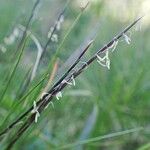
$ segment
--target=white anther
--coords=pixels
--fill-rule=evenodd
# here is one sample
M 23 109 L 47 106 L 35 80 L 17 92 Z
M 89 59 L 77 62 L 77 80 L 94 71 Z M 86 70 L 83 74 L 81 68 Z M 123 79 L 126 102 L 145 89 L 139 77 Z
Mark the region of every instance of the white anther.
M 67 80 L 64 79 L 62 82 L 63 84 L 66 83 L 69 85 L 72 85 L 72 83 L 67 81 Z
M 124 32 L 123 37 L 124 35 L 125 40 L 127 43 L 128 44 L 132 43 L 131 42 L 130 36 L 129 38 Z
M 101 61 L 97 60 L 97 61 L 101 66 L 106 67 L 106 64 L 103 64 Z
M 52 35 L 54 28 L 55 27 L 51 27 L 48 33 L 48 37 L 49 39 Z
M 13 35 L 16 37 L 20 36 L 19 35 L 19 29 L 17 28 L 15 28 L 13 32 Z
M 71 81 L 72 79 L 72 84 L 75 86 L 76 85 L 75 80 L 73 75 L 72 74 Z
M 113 53 L 116 48 L 118 44 L 118 40 L 114 40 L 113 44 L 108 48 L 113 50 L 112 51 Z
M 59 31 L 61 27 L 61 24 L 58 20 L 56 27 L 57 30 Z
M 110 62 L 109 55 L 109 51 L 107 49 L 106 54 L 106 65 L 109 70 L 110 68 Z
M 51 41 L 54 42 L 58 42 L 58 35 L 57 34 L 53 34 L 51 38 Z
M 86 65 L 87 66 L 88 66 L 87 62 L 81 61 L 80 60 L 81 63 Z
M 135 27 L 135 31 L 141 31 L 142 28 L 141 23 L 138 23 Z
M 32 109 L 31 113 L 35 114 L 35 123 L 37 123 L 38 119 L 39 116 L 40 118 L 40 113 L 38 111 L 38 107 L 36 106 L 36 102 L 34 100 L 33 105 L 33 111 Z
M 54 109 L 54 103 L 51 101 L 50 103 Z
M 63 23 L 64 21 L 64 16 L 62 14 L 59 20 L 60 23 Z
M 45 108 L 46 110 L 48 108 L 50 104 L 51 104 L 54 109 L 54 105 L 52 101 L 50 101 Z
M 60 90 L 56 95 L 57 100 L 60 100 L 58 99 L 62 98 L 62 94 Z
M 110 69 L 110 65 L 109 52 L 110 51 L 106 50 L 106 53 L 104 57 L 102 59 L 97 53 L 96 55 L 98 59 L 97 61 L 101 66 L 106 67 L 109 69 Z M 105 63 L 105 64 L 104 65 L 104 63 Z
M 106 57 L 105 55 L 102 59 L 97 53 L 96 56 L 100 62 L 105 62 Z

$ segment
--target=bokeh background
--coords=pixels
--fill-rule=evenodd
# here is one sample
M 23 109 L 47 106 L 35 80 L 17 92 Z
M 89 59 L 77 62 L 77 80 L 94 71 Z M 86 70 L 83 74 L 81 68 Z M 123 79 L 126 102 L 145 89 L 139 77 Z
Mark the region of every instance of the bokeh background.
M 33 18 L 29 29 L 43 47 L 48 39 L 48 34 L 55 23 L 59 14 L 66 4 L 66 10 L 64 14 L 60 28 L 57 32 L 55 40 L 50 43 L 34 78 L 25 91 L 21 91 L 26 80 L 35 63 L 38 50 L 34 40 L 30 38 L 26 44 L 22 57 L 13 77 L 3 98 L 0 104 L 0 118 L 1 130 L 12 122 L 20 114 L 27 110 L 40 95 L 47 83 L 49 78 L 16 107 L 17 108 L 10 113 L 13 103 L 18 103 L 21 97 L 26 93 L 41 80 L 56 52 L 56 50 L 61 43 L 60 51 L 49 73 L 51 73 L 55 66 L 56 71 L 54 77 L 50 81 L 52 85 L 65 71 L 75 60 L 77 55 L 79 54 L 89 40 L 95 38 L 94 44 L 87 53 L 83 61 L 87 59 L 124 28 L 134 20 L 140 16 L 146 15 L 136 26 L 131 29 L 131 44 L 129 45 L 121 38 L 115 51 L 110 53 L 111 65 L 110 70 L 101 66 L 96 62 L 90 66 L 80 77 L 76 79 L 76 87 L 69 86 L 62 92 L 63 96 L 60 101 L 54 101 L 54 108 L 51 106 L 42 114 L 37 123 L 32 126 L 20 139 L 13 148 L 15 149 L 30 150 L 35 149 L 39 150 L 44 149 L 51 149 L 60 148 L 64 145 L 105 135 L 128 129 L 140 127 L 145 127 L 142 131 L 113 138 L 109 138 L 95 142 L 89 142 L 83 145 L 73 146 L 67 149 L 83 150 L 81 149 L 92 150 L 146 150 L 150 149 L 150 65 L 149 61 L 150 53 L 150 21 L 149 17 L 150 9 L 150 0 L 89 0 L 89 6 L 81 13 L 82 8 L 87 2 L 87 0 L 72 0 L 67 4 L 67 0 L 41 0 L 39 7 L 36 11 Z M 9 79 L 13 67 L 19 53 L 17 49 L 22 33 L 15 29 L 19 26 L 24 27 L 31 13 L 35 0 L 0 0 L 0 95 L 3 95 L 4 90 Z M 20 125 L 18 124 L 13 130 L 5 135 L 5 138 L 1 139 L 0 147 L 1 150 L 8 144 L 16 130 Z M 67 32 L 73 26 L 71 32 L 66 36 Z M 75 22 L 76 18 L 80 15 L 79 19 Z M 64 36 L 66 37 L 63 43 Z M 8 117 L 7 121 L 4 120 Z

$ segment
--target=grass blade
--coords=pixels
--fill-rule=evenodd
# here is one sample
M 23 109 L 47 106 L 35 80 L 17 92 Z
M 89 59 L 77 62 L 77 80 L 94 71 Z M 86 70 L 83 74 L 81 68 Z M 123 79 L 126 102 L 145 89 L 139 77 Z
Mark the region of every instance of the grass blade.
M 139 128 L 130 129 L 122 131 L 109 134 L 93 138 L 92 138 L 85 140 L 77 142 L 70 144 L 65 145 L 60 147 L 61 148 L 55 148 L 59 150 L 60 149 L 68 149 L 69 147 L 69 149 L 79 145 L 89 144 L 90 143 L 99 141 L 112 138 L 122 136 L 128 134 L 130 134 L 136 132 L 142 131 L 144 128 L 143 127 L 139 127 Z
M 65 35 L 63 39 L 56 50 L 56 51 L 52 59 L 49 64 L 48 69 L 49 71 L 51 67 L 52 69 L 52 66 L 56 60 L 56 59 L 58 56 L 63 45 L 67 39 L 69 35 L 72 31 L 78 22 L 83 13 L 86 8 L 84 8 L 77 16 L 76 18 L 69 29 L 68 30 L 68 31 Z
M 17 60 L 13 68 L 7 83 L 6 84 L 6 85 L 2 93 L 0 100 L 0 102 L 2 102 L 6 93 L 7 90 L 13 78 L 17 68 L 20 62 L 21 58 L 22 57 L 25 46 L 27 39 L 26 37 L 26 40 L 24 42 L 20 52 Z
M 48 76 L 48 74 L 46 74 L 36 85 L 32 88 L 21 98 L 17 104 L 12 105 L 12 107 L 9 112 L 7 116 L 6 118 L 5 116 L 5 120 L 4 120 L 2 125 L 1 126 L 1 130 L 3 128 L 5 124 L 8 120 L 10 116 L 15 110 L 19 105 L 20 104 L 24 101 L 22 100 L 24 100 L 39 86 L 42 82 L 43 84 L 43 82 Z M 18 119 L 16 120 L 12 123 L 4 130 L 0 133 L 0 137 L 1 136 L 5 134 L 12 128 L 17 124 L 15 123 L 19 120 Z
M 149 143 L 147 144 L 146 144 L 143 146 L 137 149 L 140 150 L 149 150 L 150 148 L 150 143 Z

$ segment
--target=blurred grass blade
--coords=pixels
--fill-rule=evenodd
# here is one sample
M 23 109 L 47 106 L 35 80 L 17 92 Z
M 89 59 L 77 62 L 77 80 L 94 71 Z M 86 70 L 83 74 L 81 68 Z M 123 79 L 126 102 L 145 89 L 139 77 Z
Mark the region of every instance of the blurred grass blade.
M 143 127 L 138 127 L 140 128 L 136 128 L 123 131 L 113 133 L 97 137 L 88 139 L 86 140 L 81 141 L 70 144 L 65 145 L 60 147 L 61 148 L 55 148 L 58 149 L 68 149 L 69 147 L 69 149 L 79 145 L 88 144 L 94 142 L 100 141 L 101 140 L 108 139 L 121 136 L 124 135 L 136 132 L 138 132 L 144 129 Z
M 6 93 L 7 90 L 13 78 L 17 68 L 20 62 L 21 58 L 23 54 L 24 49 L 27 41 L 27 36 L 24 42 L 20 52 L 17 60 L 12 70 L 9 78 L 7 83 L 6 84 L 6 85 L 2 93 L 0 100 L 0 102 L 2 102 Z
M 56 60 L 56 61 L 52 70 L 52 73 L 51 73 L 48 81 L 44 89 L 43 88 L 43 92 L 47 92 L 49 89 L 49 88 L 53 81 L 58 70 L 58 66 L 59 60 Z
M 150 143 L 148 143 L 144 145 L 141 147 L 137 149 L 139 150 L 149 150 L 150 148 Z
M 5 119 L 2 124 L 0 128 L 1 128 L 1 131 L 8 120 L 10 116 L 14 111 L 15 113 L 16 108 L 31 94 L 32 94 L 33 91 L 40 85 L 42 84 L 40 83 L 44 83 L 43 82 L 48 76 L 48 74 L 46 74 L 36 85 L 32 88 L 19 100 L 17 104 L 13 104 L 11 109 L 10 110 L 8 114 L 5 118 Z M 0 133 L 0 136 L 6 133 L 6 132 L 11 128 L 7 129 Z
M 134 95 L 134 94 L 137 90 L 136 87 L 140 87 L 141 83 L 143 80 L 145 76 L 145 68 L 142 68 L 144 69 L 140 71 L 132 81 L 133 84 L 131 84 L 130 89 L 129 91 L 128 89 L 128 93 L 124 96 L 124 98 L 127 104 L 130 100 L 131 100 Z
M 69 35 L 72 31 L 78 22 L 83 13 L 85 9 L 83 9 L 78 15 L 74 21 L 71 26 L 68 30 L 68 31 L 65 35 L 63 39 L 56 50 L 56 51 L 52 59 L 49 64 L 48 69 L 49 71 L 50 69 L 56 60 L 56 59 L 60 53 L 60 51 L 63 46 L 63 45 L 67 39 Z
M 33 7 L 30 15 L 25 27 L 25 29 L 23 33 L 23 35 L 21 39 L 19 44 L 15 53 L 16 55 L 17 52 L 22 46 L 27 35 L 26 36 L 27 32 L 28 28 L 29 28 L 33 18 L 34 18 L 34 16 L 36 13 L 36 11 L 39 5 L 41 0 L 36 0 Z
M 52 41 L 51 39 L 57 29 L 58 22 L 59 22 L 61 18 L 64 14 L 69 5 L 71 0 L 68 0 L 65 5 L 63 9 L 60 13 L 57 19 L 57 21 L 56 21 L 54 26 L 53 27 L 52 33 L 51 34 L 43 49 L 43 51 L 40 58 L 39 63 L 40 63 L 43 57 L 44 56 L 47 49 L 48 45 L 50 45 Z
M 37 54 L 35 62 L 33 68 L 32 72 L 30 76 L 30 82 L 35 78 L 37 70 L 37 66 L 38 68 L 40 58 L 43 52 L 43 49 L 41 43 L 37 37 L 29 30 L 25 31 L 27 32 L 27 36 L 28 34 L 30 38 L 33 42 L 37 48 Z M 19 24 L 18 27 L 20 30 L 24 32 L 26 29 L 23 25 Z
M 33 68 L 30 67 L 25 74 L 19 87 L 18 92 L 17 90 L 15 99 L 20 99 L 25 92 L 26 92 L 26 88 L 25 88 L 28 84 L 29 77 L 31 73 L 31 69 Z

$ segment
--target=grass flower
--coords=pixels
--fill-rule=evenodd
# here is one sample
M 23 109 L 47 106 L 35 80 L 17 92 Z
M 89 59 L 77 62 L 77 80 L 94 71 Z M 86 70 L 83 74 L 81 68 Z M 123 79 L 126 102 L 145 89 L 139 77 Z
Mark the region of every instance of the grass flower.
M 47 37 L 50 38 L 51 38 L 52 32 L 53 34 L 54 27 L 51 27 L 48 33 Z
M 75 80 L 73 75 L 72 74 L 71 81 L 72 79 L 72 84 L 75 86 L 76 85 Z
M 17 37 L 18 37 L 20 33 L 19 34 L 19 29 L 18 28 L 14 28 L 13 35 Z
M 105 55 L 102 59 L 97 53 L 96 55 L 98 59 L 97 61 L 101 66 L 106 67 L 109 69 L 110 69 L 110 65 L 109 52 L 107 49 Z
M 61 25 L 64 21 L 64 16 L 62 15 L 58 21 L 56 23 L 56 28 L 58 32 L 61 28 Z
M 13 34 L 11 34 L 7 37 L 4 38 L 4 43 L 7 45 L 12 45 L 16 40 L 19 36 L 20 35 L 19 30 L 18 28 L 14 28 L 14 29 L 12 33 Z
M 56 95 L 56 99 L 59 100 L 61 97 L 62 99 L 62 92 L 60 90 Z
M 79 61 L 83 64 L 87 66 L 86 67 L 85 69 L 89 68 L 88 67 L 88 66 L 87 62 L 81 61 Z
M 50 106 L 48 105 L 52 105 L 52 108 L 54 108 L 54 104 L 51 100 L 51 102 L 49 102 L 45 108 L 46 109 Z
M 33 105 L 33 111 L 32 109 L 31 113 L 35 114 L 35 123 L 37 123 L 38 119 L 39 116 L 40 118 L 40 113 L 38 111 L 38 107 L 36 106 L 36 102 L 34 100 Z
M 72 83 L 67 81 L 67 80 L 64 79 L 62 82 L 62 84 L 67 83 L 68 85 L 72 85 Z
M 54 109 L 54 103 L 52 101 L 48 104 L 51 104 Z
M 52 42 L 56 42 L 57 44 L 58 40 L 58 35 L 57 34 L 53 34 L 51 38 Z
M 114 40 L 113 44 L 111 44 L 113 45 L 108 48 L 113 50 L 111 51 L 114 52 L 118 44 L 118 40 Z
M 130 44 L 131 42 L 131 40 L 129 36 L 127 36 L 124 32 L 123 36 L 127 44 Z

